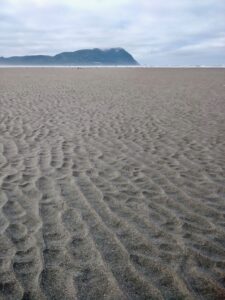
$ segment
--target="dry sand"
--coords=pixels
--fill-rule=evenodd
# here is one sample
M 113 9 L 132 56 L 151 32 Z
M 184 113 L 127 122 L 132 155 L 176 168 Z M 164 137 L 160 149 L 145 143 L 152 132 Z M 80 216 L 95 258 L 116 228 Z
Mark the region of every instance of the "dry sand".
M 114 69 L 29 69 L 0 69 L 0 295 L 0 299 L 85 299 L 214 299 L 225 299 L 225 69 Z

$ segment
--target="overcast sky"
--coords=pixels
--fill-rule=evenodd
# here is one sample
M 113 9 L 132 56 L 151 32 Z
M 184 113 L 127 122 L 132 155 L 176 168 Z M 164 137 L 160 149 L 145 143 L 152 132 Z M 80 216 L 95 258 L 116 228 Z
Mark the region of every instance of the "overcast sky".
M 73 51 L 84 48 L 99 48 L 122 47 L 131 53 L 141 64 L 154 65 L 194 65 L 198 64 L 211 65 L 225 64 L 225 0 L 92 0 L 0 0 L 0 56 L 5 56 L 35 54 L 54 54 L 64 51 Z

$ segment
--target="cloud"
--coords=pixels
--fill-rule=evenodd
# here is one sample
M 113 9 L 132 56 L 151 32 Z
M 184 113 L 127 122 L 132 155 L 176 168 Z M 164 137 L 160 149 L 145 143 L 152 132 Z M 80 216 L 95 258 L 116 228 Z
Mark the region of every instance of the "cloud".
M 0 56 L 22 55 L 29 54 L 53 54 L 63 51 L 71 51 L 83 48 L 103 47 L 123 47 L 132 53 L 137 60 L 144 64 L 157 65 L 198 64 L 225 64 L 224 46 L 225 28 L 225 2 L 220 0 L 173 0 L 169 1 L 157 0 L 91 0 L 87 1 L 81 0 L 1 0 L 0 5 Z

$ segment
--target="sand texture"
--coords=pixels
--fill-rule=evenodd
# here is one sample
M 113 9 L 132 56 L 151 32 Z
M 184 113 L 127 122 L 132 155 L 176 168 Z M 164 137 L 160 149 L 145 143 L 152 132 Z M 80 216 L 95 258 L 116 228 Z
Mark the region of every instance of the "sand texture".
M 69 299 L 113 300 L 130 299 L 202 299 L 206 300 L 225 299 L 225 69 L 88 69 L 44 68 L 4 69 L 0 70 L 0 299 L 8 300 Z

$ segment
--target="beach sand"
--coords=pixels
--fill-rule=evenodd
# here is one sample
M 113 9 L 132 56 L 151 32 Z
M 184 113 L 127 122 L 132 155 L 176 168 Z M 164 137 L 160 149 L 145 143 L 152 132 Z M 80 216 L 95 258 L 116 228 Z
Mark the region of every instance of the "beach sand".
M 129 299 L 225 299 L 225 69 L 133 69 L 19 68 L 1 68 L 0 76 L 0 299 L 15 300 L 60 299 L 108 299 L 112 300 Z

